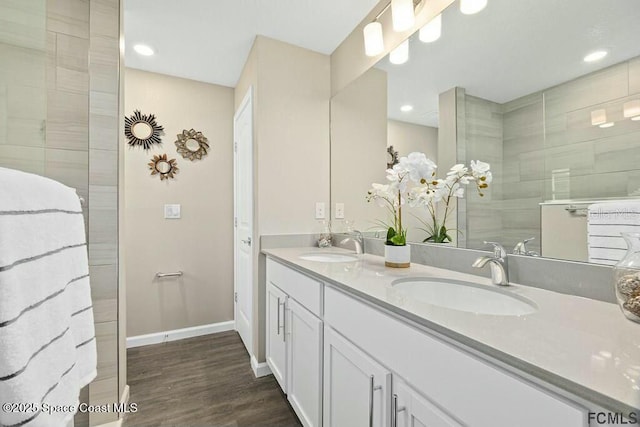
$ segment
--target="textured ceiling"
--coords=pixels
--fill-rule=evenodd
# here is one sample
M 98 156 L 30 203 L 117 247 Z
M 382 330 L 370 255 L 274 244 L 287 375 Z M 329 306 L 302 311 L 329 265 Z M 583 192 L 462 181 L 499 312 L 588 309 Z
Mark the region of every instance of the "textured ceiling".
M 126 49 L 125 64 L 129 67 L 233 87 L 235 86 L 256 35 L 263 35 L 329 55 L 362 20 L 376 4 L 378 0 L 197 0 L 125 0 L 124 19 Z M 137 43 L 149 44 L 156 52 L 154 56 L 147 57 L 136 54 L 132 48 Z
M 456 86 L 465 88 L 469 94 L 501 103 L 565 82 L 580 76 L 636 56 L 640 55 L 640 0 L 489 0 L 487 8 L 476 15 L 461 15 L 457 2 L 444 12 L 442 38 L 431 44 L 421 43 L 415 34 L 410 41 L 410 60 L 402 65 L 393 65 L 384 57 L 376 66 L 388 72 L 388 113 L 393 119 L 433 126 L 437 126 L 438 94 Z M 604 60 L 589 64 L 582 61 L 587 52 L 605 48 L 610 53 Z M 415 109 L 410 113 L 400 113 L 400 105 L 411 104 Z

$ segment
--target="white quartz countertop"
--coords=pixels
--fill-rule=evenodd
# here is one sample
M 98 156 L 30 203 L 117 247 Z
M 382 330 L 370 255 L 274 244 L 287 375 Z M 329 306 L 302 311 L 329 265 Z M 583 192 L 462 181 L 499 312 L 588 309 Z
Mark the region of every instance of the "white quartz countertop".
M 531 375 L 609 410 L 623 412 L 638 411 L 640 407 L 640 325 L 625 318 L 617 305 L 515 284 L 503 289 L 533 301 L 539 309 L 534 313 L 520 316 L 504 316 L 480 314 L 454 310 L 419 302 L 405 297 L 391 286 L 393 280 L 410 277 L 435 277 L 469 281 L 490 287 L 494 287 L 487 278 L 417 264 L 405 269 L 386 268 L 382 257 L 367 254 L 358 256 L 358 261 L 338 263 L 317 262 L 300 259 L 300 255 L 315 252 L 348 252 L 334 248 L 329 250 L 306 247 L 265 249 L 263 253 L 300 271 L 318 277 L 327 284 L 363 298 L 374 304 L 441 334 Z

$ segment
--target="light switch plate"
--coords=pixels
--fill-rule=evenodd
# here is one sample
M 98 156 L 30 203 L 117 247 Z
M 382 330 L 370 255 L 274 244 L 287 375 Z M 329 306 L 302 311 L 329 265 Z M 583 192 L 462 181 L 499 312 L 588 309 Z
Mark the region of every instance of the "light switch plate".
M 345 208 L 344 203 L 336 203 L 335 208 L 335 219 L 344 219 L 344 214 L 345 216 L 344 210 Z
M 180 219 L 181 217 L 181 205 L 179 204 L 165 204 L 164 207 L 164 218 L 167 219 Z
M 315 218 L 318 219 L 325 219 L 325 203 L 323 202 L 317 202 L 315 208 Z

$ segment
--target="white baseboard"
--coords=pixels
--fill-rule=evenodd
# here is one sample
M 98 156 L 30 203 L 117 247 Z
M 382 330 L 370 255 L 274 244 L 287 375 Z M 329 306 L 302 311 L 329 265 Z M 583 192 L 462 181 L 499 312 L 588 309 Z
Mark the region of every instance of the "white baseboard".
M 235 321 L 228 321 L 180 329 L 166 331 L 136 336 L 127 337 L 126 342 L 127 348 L 131 348 L 155 344 L 205 335 L 232 330 L 235 328 Z
M 270 368 L 266 362 L 258 363 L 258 362 L 254 355 L 251 355 L 251 366 L 254 373 L 255 377 L 261 377 L 269 375 L 272 373 L 270 369 Z

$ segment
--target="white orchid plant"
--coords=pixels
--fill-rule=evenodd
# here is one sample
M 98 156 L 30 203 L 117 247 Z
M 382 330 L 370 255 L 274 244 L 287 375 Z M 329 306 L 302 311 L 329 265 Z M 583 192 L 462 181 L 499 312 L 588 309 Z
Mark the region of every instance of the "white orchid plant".
M 418 219 L 426 226 L 423 230 L 429 235 L 423 242 L 443 243 L 453 241 L 446 226 L 447 219 L 453 208 L 453 200 L 464 197 L 464 186 L 474 182 L 480 196 L 484 196 L 483 190 L 487 189 L 492 180 L 492 176 L 489 164 L 479 161 L 471 161 L 470 168 L 462 164 L 455 164 L 443 179 L 436 179 L 437 165 L 423 153 L 414 152 L 400 159 L 398 164 L 387 170 L 387 178 L 389 184 L 373 184 L 367 195 L 368 202 L 375 201 L 380 205 L 387 208 L 392 215 L 393 223 L 389 224 L 381 222 L 387 229 L 387 238 L 386 245 L 405 246 L 407 230 L 402 224 L 402 206 L 408 203 L 411 207 L 422 206 L 426 208 L 430 216 L 429 220 Z M 443 201 L 442 219 L 439 219 L 437 205 Z

